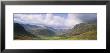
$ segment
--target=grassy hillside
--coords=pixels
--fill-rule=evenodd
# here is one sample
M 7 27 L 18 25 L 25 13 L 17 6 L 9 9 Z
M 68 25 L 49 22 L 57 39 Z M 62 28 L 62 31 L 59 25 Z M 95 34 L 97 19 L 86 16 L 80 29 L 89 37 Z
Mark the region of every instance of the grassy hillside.
M 23 28 L 25 27 L 23 27 L 19 24 L 18 23 L 14 23 L 14 39 L 17 40 L 29 40 L 33 39 L 33 35 L 28 32 Z
M 41 31 L 37 30 L 38 33 L 34 34 L 35 35 L 28 33 L 30 32 L 24 31 L 26 30 L 21 27 L 18 27 L 23 29 L 20 30 L 19 28 L 19 31 L 17 27 L 17 30 L 15 26 L 15 30 L 14 33 L 15 31 L 14 36 L 15 34 L 14 39 L 19 40 L 96 40 L 97 38 L 97 24 L 95 23 L 81 23 L 79 24 L 78 24 L 73 28 L 69 30 L 66 34 L 60 35 L 54 35 L 54 32 L 47 29 L 45 30 L 39 30 Z M 53 32 L 53 36 L 52 34 Z
M 82 23 L 77 25 L 67 33 L 59 36 L 47 36 L 39 35 L 42 40 L 96 40 L 97 38 L 97 27 L 96 23 Z M 34 39 L 37 39 L 35 36 Z

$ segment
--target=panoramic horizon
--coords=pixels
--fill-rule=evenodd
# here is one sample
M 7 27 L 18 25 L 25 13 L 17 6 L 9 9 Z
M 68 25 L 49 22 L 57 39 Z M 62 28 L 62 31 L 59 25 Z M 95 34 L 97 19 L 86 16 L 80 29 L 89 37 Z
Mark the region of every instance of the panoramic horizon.
M 97 13 L 15 13 L 13 14 L 14 22 L 14 40 L 97 40 Z

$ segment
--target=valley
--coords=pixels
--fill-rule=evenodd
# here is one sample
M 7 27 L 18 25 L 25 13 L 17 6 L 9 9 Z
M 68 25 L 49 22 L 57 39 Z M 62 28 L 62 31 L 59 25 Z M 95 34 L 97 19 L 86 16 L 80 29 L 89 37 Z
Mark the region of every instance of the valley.
M 55 29 L 51 27 L 43 25 L 34 25 L 24 24 L 14 23 L 14 39 L 17 40 L 96 40 L 97 38 L 97 26 L 96 22 L 93 22 L 89 23 L 81 23 L 76 25 L 71 29 Z

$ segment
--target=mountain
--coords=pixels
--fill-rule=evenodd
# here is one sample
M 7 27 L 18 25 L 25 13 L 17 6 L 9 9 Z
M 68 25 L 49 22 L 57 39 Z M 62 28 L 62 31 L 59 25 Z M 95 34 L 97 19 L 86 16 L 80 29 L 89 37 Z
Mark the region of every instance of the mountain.
M 14 39 L 17 39 L 22 40 L 20 39 L 25 40 L 23 39 L 28 40 L 54 40 L 52 39 L 59 40 L 96 40 L 97 38 L 97 22 L 93 21 L 90 21 L 82 23 L 76 25 L 71 29 L 57 28 L 52 27 L 40 24 L 34 25 L 28 24 L 14 23 Z
M 32 25 L 26 24 L 22 24 L 22 25 L 26 30 L 27 31 L 36 36 L 41 35 L 48 36 L 49 35 L 50 36 L 55 35 L 54 29 L 50 27 L 48 27 L 41 25 Z
M 30 38 L 28 39 L 32 39 L 32 37 L 33 35 L 27 31 L 25 29 L 22 25 L 18 23 L 14 23 L 14 39 L 25 39 L 25 37 Z
M 77 26 L 73 26 L 75 27 L 71 29 L 70 32 L 69 32 L 66 34 L 65 35 L 73 36 L 80 35 L 84 33 L 90 32 L 93 33 L 93 31 L 96 35 L 97 28 L 97 24 L 95 23 L 81 23 L 79 24 L 75 25 Z M 91 34 L 87 34 L 85 35 L 89 35 Z
M 43 25 L 38 25 L 40 24 L 36 25 L 24 24 L 21 25 L 27 30 L 25 31 L 27 31 L 31 33 L 31 34 L 38 35 L 52 35 L 50 36 L 55 35 L 60 35 L 64 34 L 69 30 L 67 29 L 56 29 L 56 28 Z
M 29 34 L 29 32 L 27 32 L 23 26 L 18 23 L 14 23 L 14 32 L 20 34 Z
M 55 29 L 55 32 L 57 36 L 58 36 L 68 33 L 68 31 L 71 29 Z
M 69 29 L 65 28 L 61 27 L 63 28 L 56 26 L 58 27 L 54 26 L 44 26 L 48 29 L 54 31 L 56 36 L 59 36 L 65 34 L 67 32 L 68 32 Z

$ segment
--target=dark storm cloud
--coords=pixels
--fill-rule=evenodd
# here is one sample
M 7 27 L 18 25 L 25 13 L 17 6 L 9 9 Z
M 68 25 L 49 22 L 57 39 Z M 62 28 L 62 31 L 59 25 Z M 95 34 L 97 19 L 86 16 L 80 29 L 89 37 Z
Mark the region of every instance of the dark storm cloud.
M 97 14 L 95 13 L 81 13 L 79 14 L 78 12 L 77 16 L 78 18 L 85 22 L 95 21 L 96 23 L 97 19 Z

